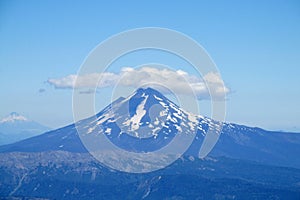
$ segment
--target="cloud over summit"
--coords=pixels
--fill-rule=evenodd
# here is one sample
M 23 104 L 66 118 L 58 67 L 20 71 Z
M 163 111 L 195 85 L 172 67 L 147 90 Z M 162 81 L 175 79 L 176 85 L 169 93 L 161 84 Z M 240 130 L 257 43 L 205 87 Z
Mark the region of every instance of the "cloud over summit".
M 198 99 L 209 99 L 212 95 L 216 98 L 224 99 L 224 96 L 230 92 L 230 91 L 224 84 L 219 74 L 212 72 L 204 75 L 201 79 L 182 70 L 174 71 L 166 68 L 162 69 L 150 67 L 135 68 L 127 67 L 122 69 L 120 73 L 102 72 L 104 73 L 94 73 L 83 75 L 76 75 L 72 74 L 61 78 L 52 78 L 47 80 L 48 83 L 58 89 L 71 89 L 84 88 L 88 89 L 93 88 L 99 88 L 110 87 L 119 84 L 119 85 L 137 88 L 146 85 L 156 88 L 162 86 L 177 94 L 190 94 L 194 92 Z M 167 92 L 166 90 L 161 92 Z

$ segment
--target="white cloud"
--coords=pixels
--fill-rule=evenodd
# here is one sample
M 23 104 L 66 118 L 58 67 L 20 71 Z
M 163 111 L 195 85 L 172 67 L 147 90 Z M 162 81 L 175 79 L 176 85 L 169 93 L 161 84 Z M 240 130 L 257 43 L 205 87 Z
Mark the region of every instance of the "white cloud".
M 153 87 L 162 89 L 164 87 L 175 93 L 178 94 L 191 94 L 192 90 L 199 99 L 209 99 L 212 94 L 216 98 L 223 99 L 225 94 L 229 93 L 230 91 L 224 84 L 219 74 L 211 72 L 205 75 L 202 79 L 189 74 L 182 70 L 173 71 L 168 69 L 162 69 L 146 67 L 136 69 L 128 67 L 122 69 L 119 74 L 109 72 L 88 74 L 79 76 L 75 75 L 68 75 L 68 76 L 56 79 L 48 79 L 48 83 L 52 85 L 56 88 L 70 88 L 68 89 L 77 88 L 101 88 L 113 86 L 117 84 L 124 86 L 134 87 L 136 88 L 145 85 L 149 85 Z M 101 80 L 99 84 L 97 80 Z M 167 90 L 162 92 L 167 93 Z M 211 94 L 210 96 L 209 90 L 210 89 Z M 159 85 L 164 86 L 159 87 Z
M 119 74 L 109 73 L 111 72 L 106 72 L 104 73 L 93 73 L 80 76 L 76 75 L 68 75 L 68 76 L 57 79 L 48 79 L 47 82 L 52 85 L 56 88 L 62 89 L 69 88 L 69 89 L 76 88 L 89 88 L 98 86 L 99 88 L 104 87 L 108 87 L 114 85 L 119 78 Z M 101 77 L 101 81 L 98 85 L 97 81 Z

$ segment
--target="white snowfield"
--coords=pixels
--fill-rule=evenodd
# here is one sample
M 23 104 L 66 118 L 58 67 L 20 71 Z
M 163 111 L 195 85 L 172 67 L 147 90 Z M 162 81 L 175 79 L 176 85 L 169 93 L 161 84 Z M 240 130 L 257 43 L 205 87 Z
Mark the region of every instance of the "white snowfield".
M 136 113 L 130 120 L 130 127 L 132 131 L 138 130 L 141 122 L 142 117 L 143 118 L 147 111 L 144 108 L 146 102 L 148 98 L 148 96 L 147 94 L 144 98 L 144 99 L 137 107 Z

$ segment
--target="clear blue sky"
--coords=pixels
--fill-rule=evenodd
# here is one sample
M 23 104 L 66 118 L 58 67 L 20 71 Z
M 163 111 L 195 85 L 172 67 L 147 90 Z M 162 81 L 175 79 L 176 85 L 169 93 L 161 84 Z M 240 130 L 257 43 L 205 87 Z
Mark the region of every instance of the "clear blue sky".
M 56 78 L 76 73 L 88 53 L 99 43 L 110 36 L 129 29 L 149 26 L 169 28 L 179 31 L 192 37 L 206 49 L 217 65 L 225 82 L 233 91 L 227 102 L 227 121 L 274 130 L 285 130 L 300 131 L 300 1 L 250 1 L 241 3 L 240 1 L 182 1 L 178 3 L 171 1 L 130 1 L 126 2 L 110 1 L 28 1 L 0 0 L 0 73 L 1 101 L 0 118 L 13 111 L 19 112 L 39 122 L 54 128 L 65 125 L 72 122 L 72 90 L 56 90 L 45 82 L 49 78 Z M 38 92 L 41 88 L 46 89 L 43 93 Z

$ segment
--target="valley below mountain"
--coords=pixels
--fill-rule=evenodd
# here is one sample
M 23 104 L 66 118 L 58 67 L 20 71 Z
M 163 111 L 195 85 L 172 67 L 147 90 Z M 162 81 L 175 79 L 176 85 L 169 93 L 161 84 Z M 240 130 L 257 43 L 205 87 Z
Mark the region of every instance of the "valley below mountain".
M 29 153 L 23 153 L 17 152 L 6 154 L 0 154 L 1 160 L 0 174 L 1 182 L 0 193 L 3 198 L 20 199 L 24 197 L 49 199 L 168 199 L 300 199 L 300 169 L 263 165 L 255 162 L 231 159 L 223 157 L 207 157 L 204 159 L 195 158 L 191 156 L 181 158 L 171 165 L 164 169 L 149 173 L 143 174 L 134 174 L 121 172 L 109 169 L 101 164 L 87 153 L 74 153 L 62 151 L 49 151 L 51 152 Z

